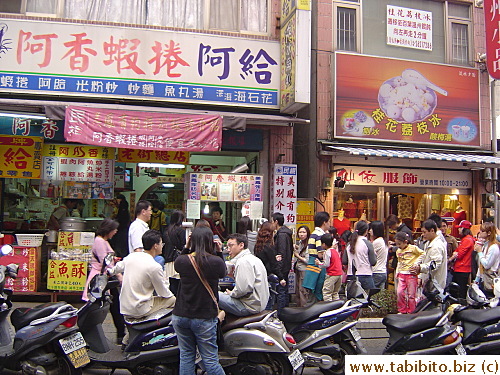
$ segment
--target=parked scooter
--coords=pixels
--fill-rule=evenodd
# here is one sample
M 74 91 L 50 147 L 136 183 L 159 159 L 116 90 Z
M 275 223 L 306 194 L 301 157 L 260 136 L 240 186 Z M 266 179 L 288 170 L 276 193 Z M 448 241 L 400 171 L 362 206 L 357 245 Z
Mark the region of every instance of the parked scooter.
M 444 311 L 440 308 L 420 311 L 416 313 L 399 315 L 393 314 L 387 315 L 382 322 L 386 327 L 389 336 L 389 340 L 384 350 L 383 354 L 407 354 L 414 355 L 457 354 L 462 355 L 467 353 L 461 343 L 462 339 L 460 334 L 461 328 L 451 324 L 450 318 L 453 314 L 454 304 Z M 429 275 L 429 279 L 424 287 L 424 294 L 430 302 L 438 304 L 446 304 L 449 297 Z M 431 270 L 435 267 L 431 262 Z
M 77 330 L 77 310 L 72 306 L 63 302 L 43 304 L 32 308 L 18 308 L 12 311 L 10 318 L 12 325 L 15 329 L 15 336 L 11 336 L 11 329 L 7 318 L 13 306 L 11 301 L 12 291 L 4 288 L 6 277 L 17 278 L 18 265 L 12 264 L 6 266 L 0 265 L 0 371 L 4 369 L 20 371 L 24 374 L 73 375 L 82 373 L 80 367 L 90 362 L 85 348 L 86 344 L 82 336 Z M 12 251 L 12 246 L 4 245 L 1 249 L 1 256 L 6 255 Z
M 174 374 L 178 372 L 179 350 L 177 344 L 177 337 L 171 323 L 171 312 L 155 319 L 133 324 L 127 323 L 129 334 L 129 344 L 122 350 L 110 342 L 104 335 L 102 325 L 108 313 L 111 299 L 107 290 L 115 286 L 109 279 L 105 271 L 105 264 L 109 264 L 110 259 L 106 257 L 101 273 L 93 278 L 89 285 L 89 301 L 79 310 L 79 322 L 80 330 L 88 344 L 91 361 L 112 369 L 119 368 L 127 369 L 133 374 L 152 374 L 159 375 Z M 295 343 L 292 336 L 287 334 L 285 328 L 274 312 L 262 312 L 264 313 L 242 318 L 229 318 L 223 327 L 225 350 L 220 352 L 220 362 L 227 374 L 291 374 L 292 368 L 299 368 L 303 362 L 299 352 L 292 350 Z
M 319 367 L 324 374 L 335 374 L 344 372 L 345 355 L 368 354 L 361 341 L 361 337 L 355 326 L 361 309 L 375 304 L 371 301 L 371 297 L 379 290 L 373 290 L 368 296 L 358 283 L 354 281 L 346 291 L 347 301 L 319 302 L 307 307 L 284 308 L 278 316 L 284 322 L 287 329 L 297 341 L 297 347 L 301 352 L 305 362 L 305 366 Z

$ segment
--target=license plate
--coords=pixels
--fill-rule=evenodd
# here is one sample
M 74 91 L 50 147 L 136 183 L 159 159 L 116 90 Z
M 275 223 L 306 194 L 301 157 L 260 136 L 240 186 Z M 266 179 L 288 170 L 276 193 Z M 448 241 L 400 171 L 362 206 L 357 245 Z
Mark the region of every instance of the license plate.
M 361 338 L 361 336 L 356 328 L 350 328 L 349 330 L 351 334 L 353 337 L 353 338 L 356 342 L 360 340 Z
M 294 351 L 289 355 L 288 354 L 288 358 L 295 372 L 304 362 L 304 359 L 298 349 L 297 349 Z
M 455 349 L 458 356 L 459 355 L 467 355 L 466 351 L 462 344 L 458 344 Z
M 65 354 L 66 354 L 75 368 L 78 368 L 87 364 L 90 362 L 86 348 L 86 343 L 81 333 L 77 332 L 65 338 L 59 340 L 60 345 Z

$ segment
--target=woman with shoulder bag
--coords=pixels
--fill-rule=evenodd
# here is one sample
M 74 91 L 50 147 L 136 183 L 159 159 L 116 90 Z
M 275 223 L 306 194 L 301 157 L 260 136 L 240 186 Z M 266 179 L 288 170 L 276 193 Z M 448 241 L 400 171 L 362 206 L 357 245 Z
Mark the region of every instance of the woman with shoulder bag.
M 497 240 L 497 228 L 492 222 L 486 222 L 480 225 L 480 230 L 478 234 L 478 240 L 473 250 L 478 253 L 478 261 L 480 269 L 476 281 L 478 284 L 482 280 L 482 289 L 488 298 L 493 297 L 494 278 L 497 277 L 500 260 L 500 251 L 499 244 Z
M 294 255 L 297 259 L 295 264 L 296 278 L 296 284 L 298 288 L 298 307 L 304 307 L 307 303 L 309 297 L 309 293 L 307 289 L 302 286 L 308 262 L 308 243 L 310 235 L 310 228 L 304 225 L 299 227 L 297 233 L 298 239 L 298 243 L 294 245 Z
M 179 277 L 174 268 L 174 262 L 184 249 L 186 245 L 186 232 L 182 225 L 185 218 L 183 211 L 176 210 L 171 214 L 170 223 L 164 232 L 163 236 L 164 246 L 162 254 L 165 261 L 164 271 L 165 273 L 165 277 L 169 279 L 170 283 L 170 289 L 177 297 L 178 281 Z
M 179 292 L 173 312 L 172 323 L 178 337 L 180 356 L 180 364 L 179 375 L 192 375 L 196 373 L 195 367 L 196 353 L 197 347 L 201 356 L 207 375 L 224 375 L 224 371 L 219 363 L 218 355 L 217 334 L 218 315 L 219 311 L 218 304 L 218 280 L 226 275 L 226 269 L 225 262 L 219 257 L 215 255 L 216 247 L 211 229 L 202 227 L 195 227 L 191 235 L 190 242 L 192 253 L 180 255 L 175 261 L 175 269 L 180 276 Z

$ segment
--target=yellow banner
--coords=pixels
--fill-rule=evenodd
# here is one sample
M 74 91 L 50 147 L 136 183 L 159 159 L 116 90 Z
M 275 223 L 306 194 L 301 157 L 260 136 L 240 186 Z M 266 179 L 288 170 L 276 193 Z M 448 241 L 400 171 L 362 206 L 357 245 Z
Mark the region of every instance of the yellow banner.
M 72 250 L 79 249 L 82 253 L 89 252 L 92 246 L 94 240 L 95 234 L 91 232 L 64 231 L 63 231 L 59 231 L 57 251 Z
M 81 261 L 57 260 L 49 260 L 48 266 L 47 289 L 54 290 L 62 290 L 83 291 L 86 282 L 87 274 L 87 262 Z
M 160 163 L 164 164 L 168 163 L 177 164 L 182 164 L 186 165 L 189 163 L 189 159 L 190 153 L 185 151 L 158 151 L 152 150 L 130 149 L 118 149 L 118 162 L 125 162 L 138 163 L 142 162 L 155 163 Z
M 297 3 L 297 9 L 308 10 L 312 9 L 311 8 L 311 4 L 310 0 L 298 0 Z
M 57 144 L 45 144 L 43 148 L 43 156 L 60 157 L 84 158 L 99 159 L 115 159 L 115 148 L 110 147 L 88 146 L 79 145 Z
M 39 137 L 7 136 L 0 136 L 0 178 L 16 178 L 39 179 L 41 175 L 42 159 L 41 153 L 43 145 L 43 138 Z

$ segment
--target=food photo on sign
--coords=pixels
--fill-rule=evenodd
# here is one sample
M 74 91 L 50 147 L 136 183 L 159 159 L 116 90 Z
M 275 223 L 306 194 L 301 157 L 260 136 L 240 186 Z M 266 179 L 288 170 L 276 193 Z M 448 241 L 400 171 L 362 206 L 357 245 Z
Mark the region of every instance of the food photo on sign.
M 466 146 L 479 146 L 479 77 L 477 69 L 418 62 L 344 53 L 336 53 L 336 118 L 335 135 L 339 138 L 360 138 L 384 141 L 400 141 L 405 142 L 450 144 Z

